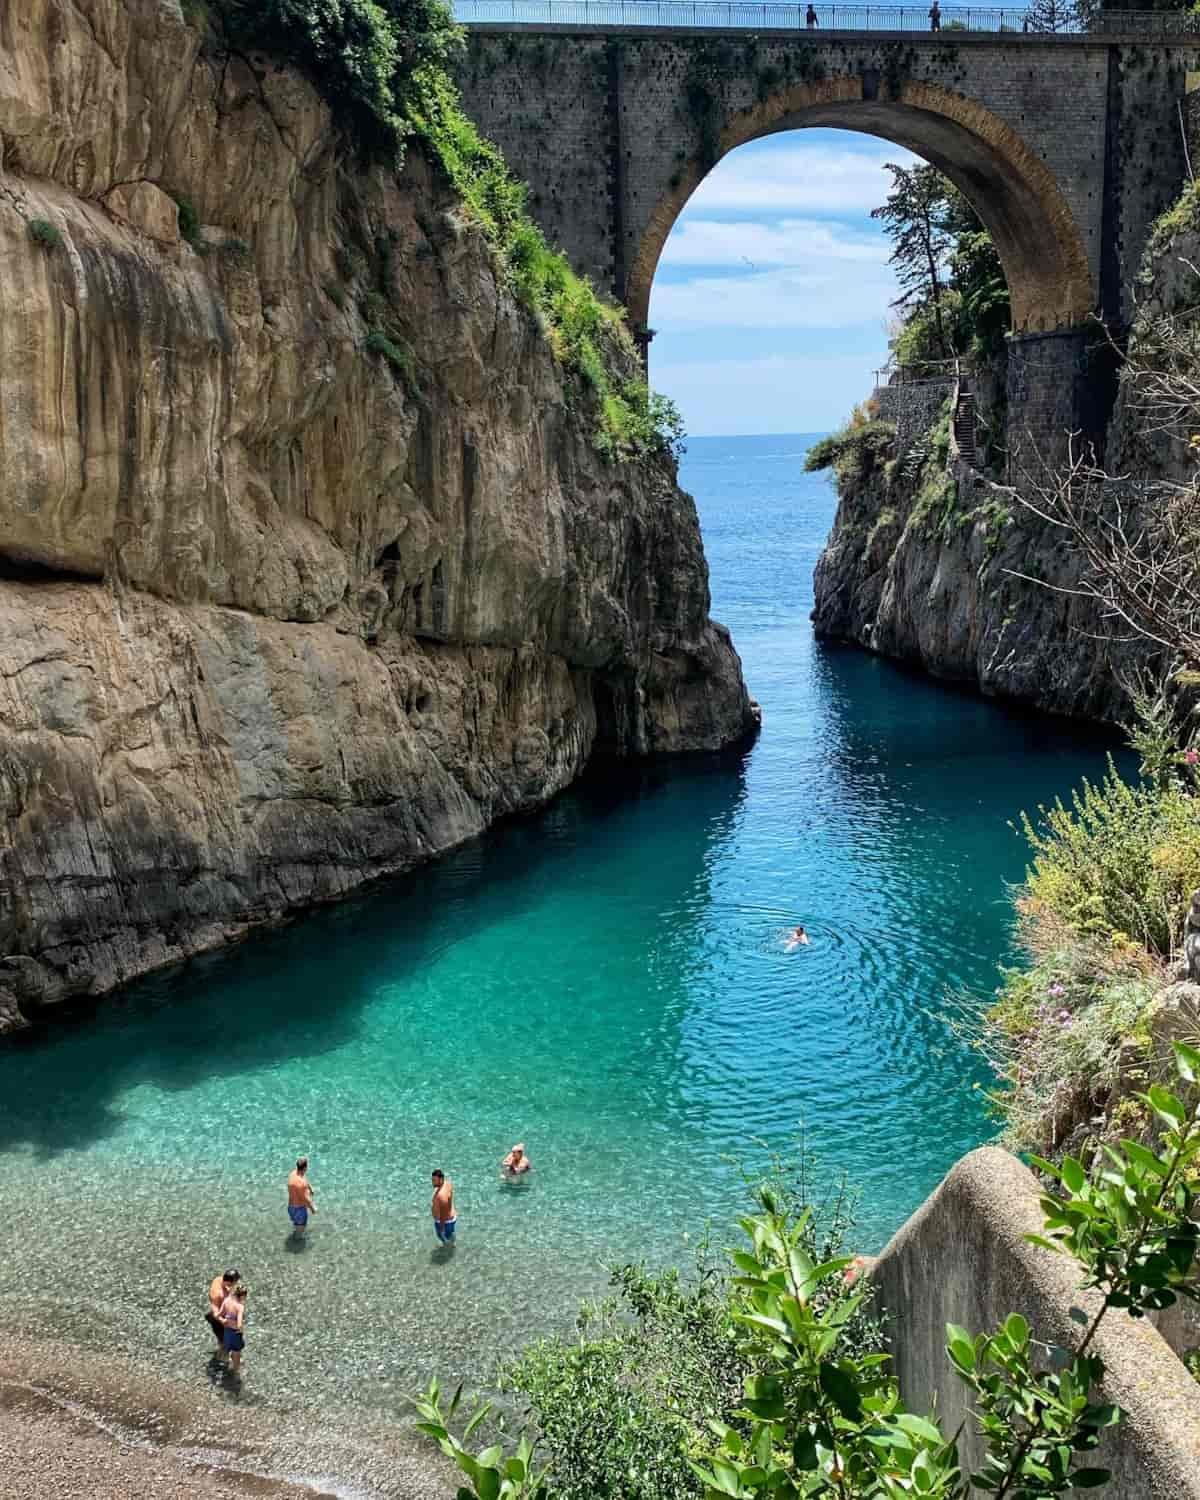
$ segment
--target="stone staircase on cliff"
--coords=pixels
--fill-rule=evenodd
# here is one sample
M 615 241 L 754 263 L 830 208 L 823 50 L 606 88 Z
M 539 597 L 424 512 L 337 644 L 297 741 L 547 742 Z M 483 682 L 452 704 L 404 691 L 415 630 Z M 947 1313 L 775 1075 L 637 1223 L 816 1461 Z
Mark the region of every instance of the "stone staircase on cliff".
M 974 393 L 965 389 L 961 381 L 957 390 L 953 418 L 953 428 L 955 441 L 961 460 L 972 468 L 977 467 L 976 415 L 976 402 Z

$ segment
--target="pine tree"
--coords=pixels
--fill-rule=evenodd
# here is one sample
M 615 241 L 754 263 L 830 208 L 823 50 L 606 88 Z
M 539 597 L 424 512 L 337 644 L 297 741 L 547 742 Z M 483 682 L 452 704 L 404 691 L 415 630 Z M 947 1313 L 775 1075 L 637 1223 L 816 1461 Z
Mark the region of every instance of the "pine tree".
M 947 181 L 936 168 L 925 163 L 909 169 L 889 162 L 886 169 L 892 174 L 893 185 L 884 204 L 872 211 L 872 218 L 881 220 L 893 246 L 890 263 L 895 268 L 900 294 L 891 305 L 906 315 L 926 308 L 931 316 L 941 358 L 951 358 L 954 351 L 946 330 L 943 312 L 945 268 L 955 240 L 946 225 Z

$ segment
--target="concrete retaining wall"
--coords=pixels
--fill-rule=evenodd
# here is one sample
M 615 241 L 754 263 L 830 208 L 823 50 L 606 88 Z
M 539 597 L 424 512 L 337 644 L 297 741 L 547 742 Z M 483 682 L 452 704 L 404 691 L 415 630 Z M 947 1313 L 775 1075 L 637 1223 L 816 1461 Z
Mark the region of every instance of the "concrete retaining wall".
M 1070 1347 L 1080 1332 L 1069 1316 L 1072 1306 L 1093 1314 L 1100 1304 L 1095 1294 L 1078 1292 L 1078 1271 L 1073 1261 L 1029 1245 L 1022 1235 L 1042 1229 L 1036 1179 L 1019 1161 L 998 1148 L 984 1147 L 965 1156 L 888 1245 L 871 1271 L 887 1317 L 900 1388 L 909 1407 L 924 1412 L 935 1403 L 944 1429 L 951 1432 L 966 1420 L 961 1452 L 968 1469 L 977 1467 L 983 1454 L 969 1419 L 966 1387 L 956 1378 L 944 1351 L 946 1322 L 956 1322 L 973 1333 L 994 1330 L 1011 1311 L 1026 1316 L 1037 1338 Z M 1113 1470 L 1113 1482 L 1103 1493 L 1117 1500 L 1200 1500 L 1200 1388 L 1152 1325 L 1111 1311 L 1092 1345 L 1107 1365 L 1106 1397 L 1123 1408 L 1127 1416 L 1093 1461 Z

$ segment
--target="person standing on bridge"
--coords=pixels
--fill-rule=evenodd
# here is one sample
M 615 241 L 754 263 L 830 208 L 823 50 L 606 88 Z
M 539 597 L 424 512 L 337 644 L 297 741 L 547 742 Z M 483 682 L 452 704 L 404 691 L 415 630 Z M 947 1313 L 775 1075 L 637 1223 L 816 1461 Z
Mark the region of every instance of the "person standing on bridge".
M 931 32 L 940 32 L 941 26 L 941 20 L 939 0 L 933 0 L 929 13 L 930 28 Z
M 811 1 L 807 7 L 805 20 L 806 28 L 811 30 L 818 27 L 819 23 L 816 11 Z

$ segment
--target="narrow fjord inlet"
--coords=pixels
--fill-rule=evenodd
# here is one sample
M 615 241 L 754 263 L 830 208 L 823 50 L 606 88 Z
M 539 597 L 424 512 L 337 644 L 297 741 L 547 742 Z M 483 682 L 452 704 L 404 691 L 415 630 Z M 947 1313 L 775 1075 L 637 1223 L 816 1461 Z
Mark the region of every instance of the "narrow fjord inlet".
M 877 1249 L 960 1155 L 992 1133 L 972 1083 L 986 1079 L 938 1018 L 947 987 L 990 988 L 1009 939 L 1004 882 L 1020 878 L 1026 850 L 1008 820 L 1101 769 L 1102 753 L 1091 736 L 935 685 L 863 653 L 813 642 L 811 570 L 833 517 L 831 484 L 802 470 L 808 437 L 693 439 L 681 475 L 697 498 L 714 584 L 714 613 L 731 626 L 768 730 L 749 751 L 592 778 L 534 817 L 510 823 L 413 875 L 104 1002 L 83 1024 L 43 1031 L 0 1054 L 3 1261 L 37 1265 L 37 1293 L 6 1283 L 0 1313 L 24 1331 L 105 1351 L 123 1343 L 122 1304 L 98 1297 L 83 1267 L 139 1266 L 154 1282 L 139 1323 L 138 1361 L 194 1383 L 209 1351 L 198 1336 L 198 1271 L 234 1259 L 253 1286 L 253 1399 L 271 1407 L 393 1419 L 428 1374 L 477 1380 L 532 1335 L 570 1327 L 580 1298 L 602 1290 L 607 1262 L 684 1263 L 710 1218 L 720 1238 L 743 1200 L 736 1160 L 790 1148 L 803 1121 L 809 1146 L 863 1189 L 860 1245 Z M 283 1209 L 282 1179 L 299 1149 L 308 1150 L 320 1212 L 298 1254 Z M 428 1169 L 440 1164 L 454 1179 L 461 1226 L 453 1258 L 438 1252 L 429 1224 Z M 516 1139 L 528 1143 L 533 1180 L 515 1191 L 498 1182 L 498 1160 Z M 812 945 L 785 953 L 786 931 L 803 922 Z
M 1104 1486 L 1115 1500 L 1200 1500 L 1200 181 L 1200 8 L 1029 0 L 1020 8 L 669 0 L 0 0 L 0 1321 L 0 1500 L 972 1500 L 1044 1500 Z

